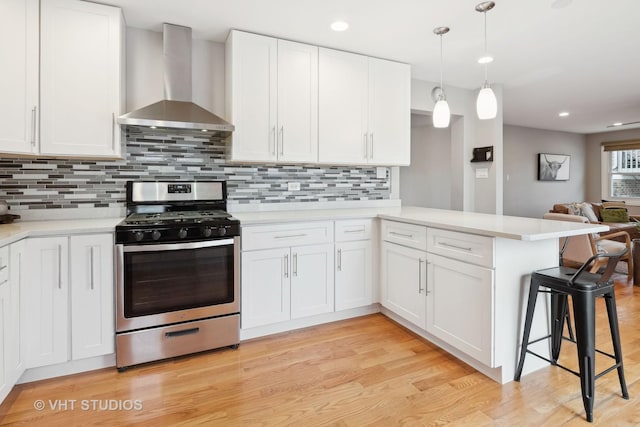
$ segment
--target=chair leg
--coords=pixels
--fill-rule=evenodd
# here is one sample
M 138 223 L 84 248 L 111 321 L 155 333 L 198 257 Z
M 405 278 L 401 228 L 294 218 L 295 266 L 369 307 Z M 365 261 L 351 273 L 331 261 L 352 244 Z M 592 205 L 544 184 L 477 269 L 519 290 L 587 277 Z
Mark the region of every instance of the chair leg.
M 619 364 L 617 369 L 623 398 L 629 399 L 629 396 L 625 379 L 624 374 L 623 361 L 622 356 L 620 335 L 619 331 L 617 311 L 614 291 L 612 288 L 612 291 L 604 296 L 607 310 L 613 345 L 616 363 Z
M 514 377 L 514 381 L 520 381 L 529 340 L 536 301 L 538 293 L 539 285 L 538 281 L 532 276 L 530 283 L 529 293 L 526 312 L 524 328 L 518 364 L 516 370 Z
M 573 294 L 573 307 L 575 323 L 580 378 L 583 402 L 586 414 L 587 421 L 593 422 L 593 412 L 595 385 L 595 299 L 593 293 L 589 292 L 582 292 L 578 291 Z
M 551 330 L 551 360 L 553 365 L 556 365 L 560 353 L 564 328 L 564 324 L 566 316 L 567 300 L 567 295 L 555 291 L 551 291 L 551 317 L 552 321 Z
M 631 281 L 633 277 L 634 265 L 633 261 L 633 257 L 630 253 L 627 257 L 627 266 L 628 270 L 627 281 Z

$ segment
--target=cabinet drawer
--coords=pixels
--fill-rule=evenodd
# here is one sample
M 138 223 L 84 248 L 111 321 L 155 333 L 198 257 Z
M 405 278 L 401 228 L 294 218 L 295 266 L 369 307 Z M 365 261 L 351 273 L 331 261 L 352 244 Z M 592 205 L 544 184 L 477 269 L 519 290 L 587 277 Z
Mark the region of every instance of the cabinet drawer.
M 1 285 L 8 280 L 8 276 L 9 270 L 8 266 L 9 262 L 9 245 L 4 247 L 0 248 L 0 285 Z
M 383 220 L 382 223 L 382 239 L 385 241 L 391 242 L 421 250 L 426 250 L 427 244 L 427 228 L 423 226 L 399 222 Z
M 276 224 L 242 227 L 242 251 L 303 245 L 319 244 L 324 243 L 332 243 L 334 230 L 332 221 L 320 221 L 318 222 L 290 223 L 291 224 Z
M 335 242 L 341 242 L 363 240 L 367 240 L 371 239 L 371 235 L 372 219 L 363 219 L 361 220 L 343 220 L 335 221 Z
M 494 238 L 438 229 L 432 228 L 427 229 L 427 251 L 447 257 L 474 264 L 490 268 L 494 268 Z

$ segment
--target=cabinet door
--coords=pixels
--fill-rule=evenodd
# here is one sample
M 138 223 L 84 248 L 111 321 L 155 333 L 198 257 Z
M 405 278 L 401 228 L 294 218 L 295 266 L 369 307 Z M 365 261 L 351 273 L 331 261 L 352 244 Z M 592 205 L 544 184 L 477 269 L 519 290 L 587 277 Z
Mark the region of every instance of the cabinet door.
M 0 117 L 2 117 L 2 126 L 0 126 L 0 152 L 25 153 L 35 153 L 37 149 L 38 79 L 38 33 L 38 10 L 39 4 L 38 0 L 2 0 L 0 4 L 0 14 L 2 21 L 0 28 L 0 50 L 3 58 L 1 62 L 2 76 L 0 80 Z
M 277 137 L 276 133 L 277 115 L 277 40 L 273 38 L 236 31 L 232 31 L 227 42 L 226 53 L 229 103 L 228 110 L 229 120 L 236 126 L 232 136 L 232 144 L 231 159 L 239 161 L 273 161 L 277 159 Z
M 386 242 L 382 243 L 382 263 L 381 270 L 382 292 L 382 305 L 393 312 L 421 328 L 425 329 L 425 315 L 426 305 L 425 296 L 426 274 L 426 252 Z
M 255 251 L 242 253 L 242 279 L 241 290 L 242 298 L 241 317 L 243 329 L 285 321 L 290 319 L 290 248 L 281 248 Z
M 318 158 L 318 48 L 314 46 L 282 40 L 278 40 L 278 65 L 277 104 L 278 126 L 277 130 L 278 140 L 278 160 L 282 161 L 303 162 L 317 162 Z
M 330 49 L 319 48 L 319 162 L 335 164 L 367 164 L 367 126 L 368 104 L 368 58 L 364 56 Z
M 493 330 L 494 306 L 493 299 L 494 289 L 493 270 L 465 263 L 436 255 L 429 254 L 427 293 L 427 317 L 426 330 L 430 333 L 478 360 L 488 366 L 494 367 Z
M 374 164 L 407 166 L 410 162 L 410 65 L 374 58 L 369 58 L 369 136 L 369 163 Z
M 0 403 L 10 391 L 13 385 L 9 368 L 9 353 L 11 350 L 9 343 L 9 338 L 11 334 L 11 300 L 9 279 L 5 278 L 0 281 Z
M 364 241 L 346 242 L 336 244 L 335 297 L 335 311 L 341 310 L 369 305 L 372 301 L 372 257 L 371 240 Z
M 11 328 L 11 333 L 9 337 L 10 348 L 8 356 L 9 370 L 13 384 L 20 378 L 25 369 L 26 352 L 25 347 L 26 334 L 24 330 L 25 320 L 24 312 L 28 301 L 22 296 L 27 285 L 25 275 L 27 263 L 26 240 L 21 240 L 10 245 L 9 250 L 10 255 L 9 262 L 9 279 L 11 290 L 11 316 L 10 320 Z
M 68 294 L 69 290 L 68 271 L 68 237 L 47 237 L 45 238 L 31 238 L 27 240 L 27 253 L 29 261 L 26 291 L 24 296 L 27 302 L 26 309 L 27 362 L 25 368 L 31 368 L 65 362 L 68 360 Z
M 333 244 L 321 244 L 323 245 L 301 246 L 291 248 L 292 259 L 291 284 L 291 319 L 332 312 L 334 311 L 334 282 L 333 267 L 334 263 Z
M 76 0 L 48 0 L 41 3 L 41 56 L 40 83 L 41 117 L 40 150 L 42 154 L 82 156 L 120 156 L 120 131 L 115 119 L 120 114 L 121 94 L 121 42 L 122 20 L 120 9 L 114 7 Z
M 114 270 L 113 257 L 114 247 L 112 234 L 71 236 L 70 240 L 71 278 L 71 324 L 72 360 L 113 353 L 115 336 L 114 323 Z

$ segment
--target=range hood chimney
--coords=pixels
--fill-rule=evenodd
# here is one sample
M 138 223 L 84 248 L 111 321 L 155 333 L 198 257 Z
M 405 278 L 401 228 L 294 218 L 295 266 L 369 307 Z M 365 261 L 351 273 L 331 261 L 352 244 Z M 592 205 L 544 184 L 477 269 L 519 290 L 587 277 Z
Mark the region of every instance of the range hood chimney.
M 227 136 L 234 130 L 234 126 L 221 118 L 192 102 L 192 57 L 191 53 L 192 35 L 191 28 L 165 23 L 163 27 L 164 90 L 165 99 L 128 113 L 118 118 L 118 123 L 123 125 L 149 127 L 210 131 L 211 135 L 222 138 Z

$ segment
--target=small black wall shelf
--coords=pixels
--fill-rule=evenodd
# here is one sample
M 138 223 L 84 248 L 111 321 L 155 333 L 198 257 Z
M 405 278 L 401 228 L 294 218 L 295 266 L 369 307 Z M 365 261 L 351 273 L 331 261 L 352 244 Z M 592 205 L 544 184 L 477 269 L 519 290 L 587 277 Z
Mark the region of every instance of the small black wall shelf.
M 486 147 L 477 147 L 473 149 L 473 157 L 470 162 L 493 162 L 493 146 L 488 146 Z

